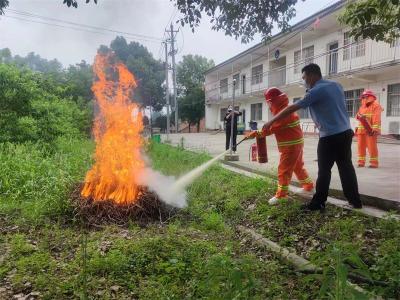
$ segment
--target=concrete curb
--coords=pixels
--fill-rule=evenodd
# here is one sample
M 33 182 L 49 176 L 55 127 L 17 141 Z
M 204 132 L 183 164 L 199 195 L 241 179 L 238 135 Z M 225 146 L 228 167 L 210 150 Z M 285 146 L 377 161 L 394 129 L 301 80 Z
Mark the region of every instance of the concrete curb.
M 392 211 L 400 212 L 400 202 L 380 198 L 361 194 L 360 196 L 362 201 L 365 205 L 378 208 L 387 211 L 394 210 Z M 260 176 L 267 177 L 274 179 L 277 179 L 277 176 L 266 172 L 261 172 L 235 163 L 223 161 L 224 164 L 244 171 L 256 174 Z M 329 189 L 329 195 L 333 197 L 338 199 L 345 200 L 345 198 L 342 191 L 334 189 Z M 298 183 L 293 181 L 290 183 L 294 186 L 298 186 Z
M 400 221 L 400 215 L 392 214 L 388 213 L 386 210 L 382 210 L 378 208 L 366 205 L 364 205 L 362 209 L 356 210 L 347 204 L 347 202 L 333 197 L 328 197 L 327 202 L 343 209 L 351 210 L 356 211 L 365 215 L 382 219 L 390 217 L 390 218 L 394 218 Z M 230 171 L 253 178 L 260 178 L 258 179 L 270 178 L 270 176 L 266 176 L 266 174 L 260 175 L 259 172 L 253 172 L 239 168 L 233 163 L 227 162 L 223 162 L 222 167 Z M 290 185 L 288 190 L 293 192 L 297 187 Z M 304 198 L 300 195 L 296 196 Z

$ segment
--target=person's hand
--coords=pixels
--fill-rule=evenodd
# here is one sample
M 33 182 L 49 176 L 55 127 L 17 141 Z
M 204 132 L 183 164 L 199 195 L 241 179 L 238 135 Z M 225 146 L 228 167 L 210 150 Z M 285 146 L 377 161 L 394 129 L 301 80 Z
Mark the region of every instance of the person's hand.
M 262 128 L 263 131 L 268 131 L 268 130 L 272 125 L 272 123 L 270 122 L 268 122 L 264 124 Z
M 371 136 L 378 136 L 379 134 L 380 133 L 376 130 L 373 130 L 371 134 Z
M 246 139 L 253 139 L 257 137 L 258 133 L 257 131 L 253 131 L 251 132 L 246 135 Z

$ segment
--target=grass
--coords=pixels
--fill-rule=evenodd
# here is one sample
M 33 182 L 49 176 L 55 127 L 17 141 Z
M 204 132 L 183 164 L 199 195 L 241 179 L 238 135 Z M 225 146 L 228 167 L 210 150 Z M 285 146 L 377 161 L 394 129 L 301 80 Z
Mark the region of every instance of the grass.
M 206 206 L 202 196 L 206 189 L 199 189 L 199 199 L 195 191 L 199 186 L 194 184 L 190 190 L 190 204 L 185 215 L 176 218 L 166 226 L 152 226 L 140 228 L 133 224 L 128 229 L 110 226 L 94 231 L 85 231 L 73 222 L 68 195 L 71 187 L 82 179 L 91 162 L 92 144 L 88 141 L 60 139 L 52 149 L 38 144 L 1 145 L 1 182 L 0 219 L 4 225 L 0 230 L 0 298 L 9 298 L 17 294 L 28 295 L 32 292 L 44 299 L 232 299 L 303 298 L 309 293 L 318 293 L 308 282 L 306 276 L 299 276 L 275 257 L 244 244 L 243 238 L 232 229 L 230 220 L 226 217 L 239 218 L 238 212 L 243 198 L 233 197 L 223 206 L 224 192 L 217 197 L 221 211 Z M 163 145 L 152 145 L 148 151 L 155 168 L 171 175 L 178 176 L 210 158 L 205 154 L 200 155 L 179 149 L 167 148 Z M 229 172 L 218 173 L 219 168 L 213 168 L 204 177 L 217 175 L 215 180 L 229 179 Z M 236 182 L 240 184 L 240 177 L 235 177 Z
M 217 166 L 211 168 L 188 188 L 188 207 L 167 225 L 140 228 L 133 223 L 128 229 L 110 226 L 94 231 L 84 231 L 73 222 L 68 196 L 71 186 L 82 179 L 91 162 L 92 142 L 60 139 L 54 148 L 49 149 L 40 145 L 0 145 L 1 182 L 0 220 L 4 225 L 0 230 L 0 285 L 7 289 L 0 293 L 0 298 L 6 298 L 18 293 L 39 292 L 42 299 L 294 299 L 332 298 L 348 293 L 340 284 L 348 271 L 365 271 L 370 278 L 387 282 L 387 286 L 363 285 L 366 289 L 382 296 L 396 298 L 400 287 L 400 224 L 393 220 L 379 220 L 331 207 L 325 215 L 300 213 L 298 201 L 290 201 L 278 207 L 268 206 L 265 200 L 274 193 L 275 185 L 273 180 L 253 179 L 238 175 Z M 254 227 L 258 232 L 320 265 L 326 271 L 324 275 L 311 276 L 298 273 L 265 250 L 254 245 L 248 238 L 237 233 L 234 229 L 239 224 Z M 162 144 L 151 144 L 147 150 L 154 168 L 168 175 L 179 176 L 209 159 L 208 154 L 199 154 Z

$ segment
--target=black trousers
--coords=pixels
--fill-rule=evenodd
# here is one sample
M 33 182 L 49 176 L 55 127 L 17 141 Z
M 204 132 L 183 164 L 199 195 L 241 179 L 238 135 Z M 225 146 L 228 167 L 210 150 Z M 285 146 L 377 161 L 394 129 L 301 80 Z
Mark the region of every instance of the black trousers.
M 230 127 L 226 127 L 226 149 L 227 151 L 230 147 L 231 129 Z M 233 132 L 233 145 L 232 150 L 235 151 L 236 151 L 237 137 L 237 128 L 234 127 Z
M 350 129 L 341 133 L 319 139 L 317 152 L 318 162 L 318 178 L 316 184 L 316 192 L 311 202 L 320 204 L 325 203 L 327 200 L 330 182 L 331 180 L 331 170 L 335 161 L 338 168 L 343 191 L 346 198 L 350 203 L 357 204 L 361 204 L 358 188 L 358 183 L 354 167 L 352 163 L 352 155 L 351 146 L 354 132 Z

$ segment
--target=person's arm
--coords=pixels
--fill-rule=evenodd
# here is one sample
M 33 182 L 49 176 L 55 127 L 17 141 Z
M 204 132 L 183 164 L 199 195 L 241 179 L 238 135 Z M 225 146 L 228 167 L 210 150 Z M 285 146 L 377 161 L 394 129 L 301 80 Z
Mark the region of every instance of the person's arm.
M 382 109 L 380 105 L 376 105 L 373 110 L 372 120 L 371 124 L 370 124 L 373 130 L 373 135 L 379 135 L 381 132 L 381 117 Z
M 291 104 L 293 105 L 290 105 L 273 117 L 271 120 L 264 124 L 263 129 L 268 131 L 272 125 L 276 122 L 281 120 L 288 116 L 292 113 L 300 109 L 301 107 L 296 104 Z

